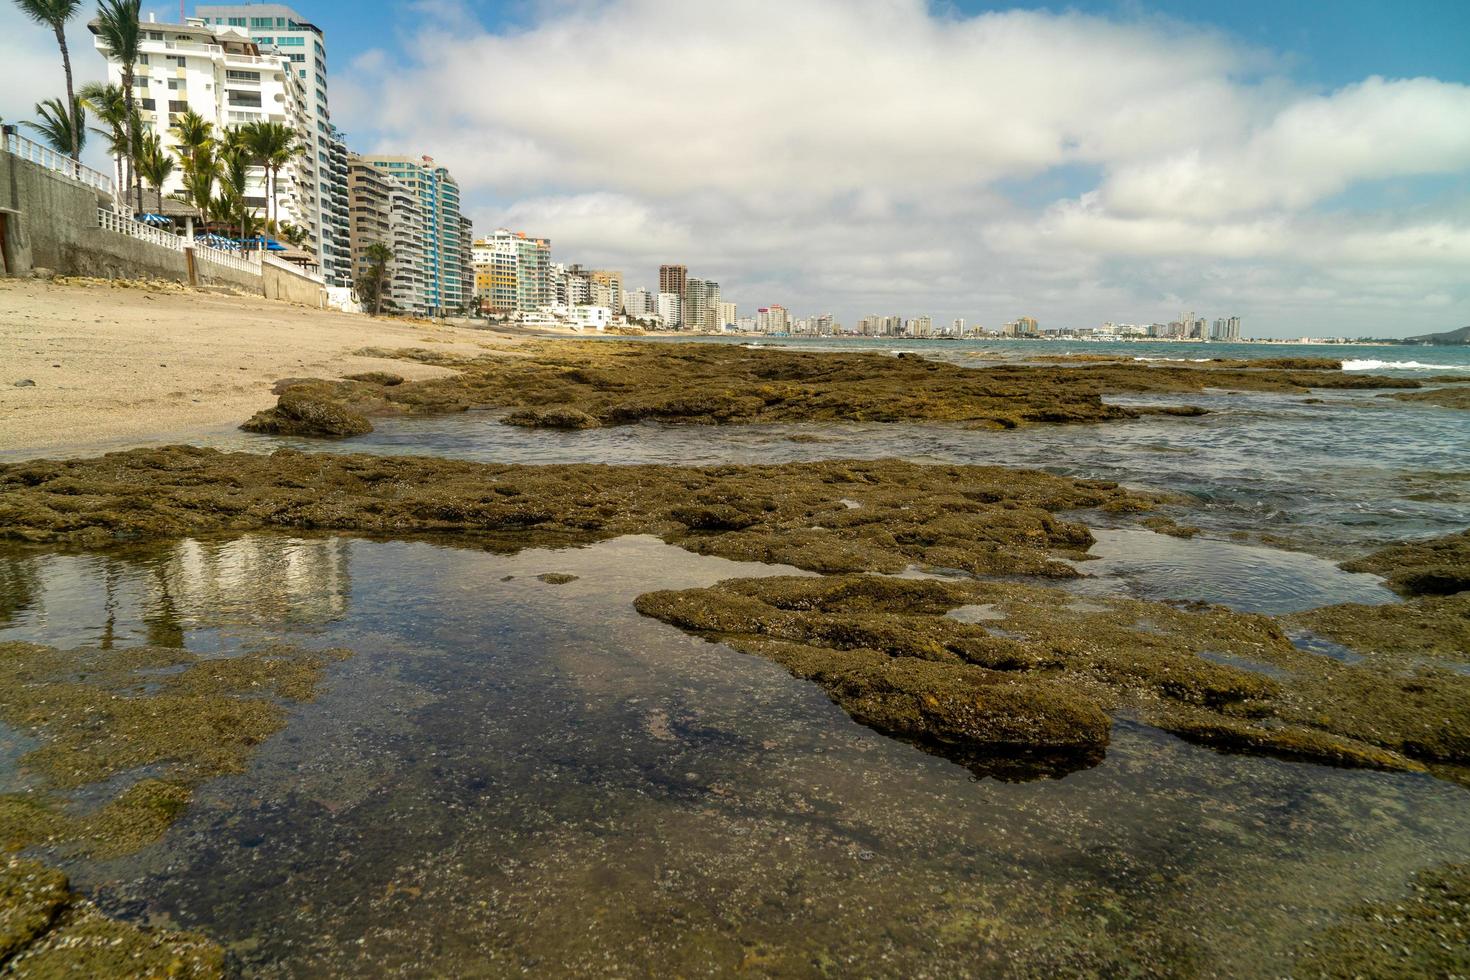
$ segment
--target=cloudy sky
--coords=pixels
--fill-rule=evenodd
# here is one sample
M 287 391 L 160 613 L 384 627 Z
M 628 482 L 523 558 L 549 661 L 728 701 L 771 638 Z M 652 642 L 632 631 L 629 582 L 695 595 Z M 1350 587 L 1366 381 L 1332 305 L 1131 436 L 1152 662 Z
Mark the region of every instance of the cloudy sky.
M 503 225 L 552 238 L 556 260 L 623 269 L 629 286 L 655 285 L 659 262 L 684 262 L 746 308 L 781 302 L 799 315 L 829 311 L 848 323 L 866 313 L 961 317 L 989 326 L 1029 313 L 1045 327 L 1237 314 L 1255 336 L 1404 335 L 1470 324 L 1470 5 L 1462 0 L 1316 3 L 1182 0 L 1011 6 L 914 0 L 526 0 L 514 3 L 301 1 L 296 8 L 328 32 L 334 115 L 357 148 L 430 153 L 460 179 L 477 230 Z M 13 120 L 60 83 L 51 36 L 21 23 L 8 2 L 0 16 L 7 57 L 0 113 Z M 79 74 L 98 74 L 100 62 L 79 30 Z

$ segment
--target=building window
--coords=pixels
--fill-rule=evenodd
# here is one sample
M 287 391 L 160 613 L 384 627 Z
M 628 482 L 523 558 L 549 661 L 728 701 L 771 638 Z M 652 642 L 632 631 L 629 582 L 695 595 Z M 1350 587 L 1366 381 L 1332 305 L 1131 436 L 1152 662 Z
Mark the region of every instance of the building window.
M 243 27 L 246 26 L 247 19 L 243 17 L 230 17 L 228 20 L 228 26 L 239 26 Z
M 251 17 L 249 26 L 253 28 L 261 27 L 270 28 L 274 26 L 274 18 L 268 17 Z
M 260 81 L 260 72 L 232 70 L 227 70 L 226 74 L 227 80 L 231 81 L 254 82 Z
M 262 104 L 260 92 L 228 91 L 228 99 L 230 106 L 251 107 L 260 108 Z
M 189 109 L 187 101 L 170 100 L 168 104 L 170 113 L 183 113 Z
M 143 98 L 141 101 L 141 106 L 143 110 L 153 111 L 156 107 L 156 101 L 151 98 Z

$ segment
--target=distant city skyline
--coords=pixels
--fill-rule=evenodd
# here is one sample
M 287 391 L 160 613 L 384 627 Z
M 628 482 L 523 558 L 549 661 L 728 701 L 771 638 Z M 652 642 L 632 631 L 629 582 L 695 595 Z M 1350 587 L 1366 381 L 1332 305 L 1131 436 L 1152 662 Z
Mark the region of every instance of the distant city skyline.
M 293 4 L 331 37 L 331 120 L 366 157 L 394 151 L 430 154 L 454 175 L 475 228 L 534 228 L 592 268 L 629 270 L 633 286 L 671 255 L 711 277 L 748 312 L 773 302 L 855 323 L 875 310 L 924 310 L 936 322 L 1005 323 L 1027 309 L 1044 323 L 1169 322 L 1183 305 L 1239 313 L 1259 336 L 1402 336 L 1460 328 L 1470 315 L 1470 63 L 1464 58 L 1470 3 L 1344 1 L 1325 19 L 1316 8 L 1248 0 L 1227 6 L 1195 0 L 1080 0 L 1065 7 L 882 0 L 604 0 L 586 3 L 313 1 Z M 0 10 L 12 84 L 0 97 L 0 115 L 13 122 L 62 89 L 52 38 L 6 4 Z M 104 76 L 81 17 L 72 26 L 78 82 Z M 177 4 L 144 3 L 145 14 L 176 22 Z M 87 155 L 105 166 L 97 139 Z

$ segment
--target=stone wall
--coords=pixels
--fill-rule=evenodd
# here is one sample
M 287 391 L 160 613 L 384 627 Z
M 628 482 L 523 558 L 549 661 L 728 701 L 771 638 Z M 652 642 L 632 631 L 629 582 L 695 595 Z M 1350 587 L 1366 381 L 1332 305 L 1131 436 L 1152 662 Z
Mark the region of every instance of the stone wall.
M 36 269 L 48 269 L 59 274 L 107 278 L 156 278 L 190 283 L 189 260 L 184 252 L 99 226 L 97 208 L 111 206 L 111 196 L 0 149 L 0 212 L 5 215 L 3 243 L 4 268 L 11 275 L 27 275 Z M 203 248 L 195 250 L 194 283 L 202 285 L 227 286 L 271 299 L 318 308 L 326 307 L 326 291 L 322 282 L 276 260 L 266 257 L 259 272 L 213 261 Z
M 34 267 L 63 271 L 75 260 L 77 249 L 86 242 L 88 231 L 98 231 L 96 209 L 112 204 L 109 195 L 0 149 L 0 207 L 5 213 L 4 267 L 13 275 L 28 274 Z
M 327 293 L 322 281 L 303 274 L 288 263 L 282 262 L 267 255 L 262 262 L 262 287 L 265 298 L 322 309 L 326 308 Z

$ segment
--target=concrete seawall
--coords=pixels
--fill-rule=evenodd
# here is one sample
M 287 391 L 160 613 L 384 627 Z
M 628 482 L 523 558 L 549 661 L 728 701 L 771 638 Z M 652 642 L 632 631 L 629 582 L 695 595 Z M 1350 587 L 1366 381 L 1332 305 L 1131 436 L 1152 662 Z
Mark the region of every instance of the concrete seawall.
M 185 252 L 100 226 L 97 209 L 112 207 L 111 195 L 0 148 L 0 267 L 7 276 L 30 275 L 35 269 L 48 269 L 59 274 L 113 279 L 156 278 L 191 284 L 190 262 Z M 258 272 L 211 260 L 207 249 L 196 248 L 192 284 L 228 286 L 271 299 L 317 308 L 326 308 L 326 291 L 322 283 L 286 264 L 267 257 Z

